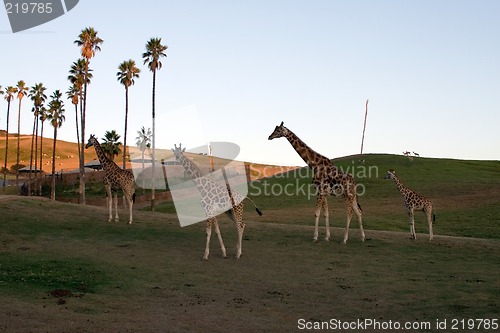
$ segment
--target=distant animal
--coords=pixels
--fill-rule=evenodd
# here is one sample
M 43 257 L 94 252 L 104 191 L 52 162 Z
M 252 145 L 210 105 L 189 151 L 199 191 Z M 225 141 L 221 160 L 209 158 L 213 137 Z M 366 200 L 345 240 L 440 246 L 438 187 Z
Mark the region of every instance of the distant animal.
M 97 139 L 94 135 L 91 135 L 86 145 L 86 149 L 92 146 L 94 147 L 97 155 L 105 173 L 104 180 L 105 187 L 108 199 L 109 215 L 108 221 L 112 222 L 112 206 L 114 200 L 115 214 L 115 222 L 119 221 L 118 211 L 117 207 L 118 205 L 117 192 L 120 188 L 122 190 L 128 203 L 129 211 L 129 219 L 128 223 L 132 225 L 132 207 L 135 200 L 135 180 L 133 175 L 130 171 L 121 169 L 119 166 L 108 158 L 102 149 Z M 112 196 L 113 193 L 114 199 Z
M 413 154 L 418 157 L 419 157 L 421 156 L 417 153 L 413 151 Z
M 384 178 L 394 180 L 398 189 L 403 196 L 404 200 L 404 205 L 407 211 L 409 217 L 410 229 L 410 239 L 416 239 L 416 235 L 414 223 L 414 210 L 422 210 L 426 215 L 429 227 L 429 239 L 432 240 L 433 238 L 432 224 L 435 220 L 435 216 L 433 213 L 433 206 L 431 201 L 427 198 L 418 194 L 405 186 L 404 186 L 394 170 L 390 169 Z
M 353 176 L 348 173 L 344 173 L 336 166 L 332 163 L 330 159 L 316 152 L 308 146 L 295 134 L 287 128 L 282 123 L 274 128 L 274 130 L 268 138 L 270 140 L 281 137 L 285 137 L 300 156 L 313 171 L 313 182 L 317 191 L 317 197 L 315 213 L 315 228 L 313 241 L 317 242 L 318 236 L 318 230 L 319 218 L 322 210 L 324 211 L 326 234 L 325 240 L 330 240 L 329 215 L 327 197 L 330 194 L 336 195 L 343 194 L 347 212 L 347 221 L 343 242 L 344 244 L 348 241 L 349 226 L 354 212 L 357 215 L 362 241 L 366 240 L 362 224 L 362 210 L 358 201 L 358 197 L 356 192 L 357 186 Z
M 408 156 L 411 154 L 409 151 L 405 151 L 404 153 L 403 151 L 403 155 L 407 157 Z

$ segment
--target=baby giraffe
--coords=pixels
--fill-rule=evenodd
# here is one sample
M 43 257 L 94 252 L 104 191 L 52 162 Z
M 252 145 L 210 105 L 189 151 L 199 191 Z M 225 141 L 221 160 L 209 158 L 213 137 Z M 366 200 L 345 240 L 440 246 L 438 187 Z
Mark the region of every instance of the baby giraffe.
M 396 175 L 395 171 L 391 169 L 384 178 L 387 179 L 391 179 L 395 181 L 397 187 L 403 196 L 404 198 L 404 205 L 407 211 L 409 217 L 410 229 L 410 239 L 416 239 L 416 234 L 414 224 L 414 210 L 422 210 L 426 215 L 429 226 L 429 239 L 432 240 L 433 238 L 432 223 L 435 220 L 435 216 L 432 212 L 433 208 L 432 206 L 432 202 L 427 198 L 418 194 L 410 189 L 404 186 L 397 175 Z

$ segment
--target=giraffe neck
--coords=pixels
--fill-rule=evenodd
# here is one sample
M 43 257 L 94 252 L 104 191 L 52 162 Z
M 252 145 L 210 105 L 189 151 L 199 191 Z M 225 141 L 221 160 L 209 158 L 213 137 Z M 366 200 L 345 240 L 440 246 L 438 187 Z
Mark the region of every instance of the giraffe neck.
M 398 176 L 394 175 L 394 181 L 398 189 L 403 195 L 406 194 L 406 190 L 407 188 L 403 185 Z
M 316 152 L 312 149 L 306 144 L 296 135 L 291 131 L 287 129 L 287 132 L 285 136 L 296 151 L 302 159 L 306 162 L 309 167 L 314 168 L 323 163 L 331 164 L 330 160 L 326 157 Z
M 203 174 L 199 168 L 190 160 L 183 154 L 182 153 L 175 157 L 183 166 L 186 172 L 190 177 L 194 179 L 199 178 L 203 176 Z
M 99 160 L 104 170 L 105 169 L 106 170 L 112 162 L 106 155 L 102 149 L 102 148 L 96 138 L 93 143 L 93 145 L 94 147 Z

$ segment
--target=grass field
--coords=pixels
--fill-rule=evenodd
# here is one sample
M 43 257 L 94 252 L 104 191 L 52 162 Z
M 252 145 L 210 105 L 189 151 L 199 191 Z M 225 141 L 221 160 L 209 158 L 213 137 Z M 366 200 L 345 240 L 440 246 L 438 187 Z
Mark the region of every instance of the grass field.
M 122 223 L 107 223 L 107 210 L 103 207 L 90 207 L 52 202 L 42 199 L 9 196 L 0 198 L 0 332 L 178 332 L 278 332 L 297 331 L 301 325 L 327 321 L 332 324 L 368 319 L 381 323 L 422 324 L 415 332 L 445 332 L 469 319 L 497 319 L 500 312 L 500 245 L 498 200 L 500 189 L 499 162 L 415 159 L 412 163 L 401 157 L 389 155 L 367 155 L 363 166 L 355 157 L 338 161 L 339 165 L 362 167 L 376 166 L 379 171 L 370 177 L 357 177 L 366 192 L 359 198 L 363 207 L 366 242 L 362 243 L 354 220 L 348 244 L 340 244 L 345 221 L 343 205 L 339 198 L 330 198 L 331 223 L 334 227 L 332 241 L 312 243 L 314 199 L 300 195 L 265 195 L 264 188 L 309 183 L 307 175 L 294 174 L 264 179 L 250 187 L 250 194 L 265 213 L 260 217 L 247 205 L 245 214 L 246 228 L 241 259 L 235 260 L 236 230 L 226 217 L 221 217 L 221 229 L 230 258 L 222 260 L 216 237 L 212 239 L 210 261 L 200 261 L 206 243 L 203 223 L 180 228 L 171 203 L 158 207 L 164 212 L 135 211 L 133 226 L 125 224 L 126 210 L 121 211 Z M 402 202 L 395 185 L 383 179 L 388 168 L 395 168 L 405 184 L 434 200 L 436 208 L 435 239 L 429 243 L 423 213 L 416 216 L 417 241 L 411 241 Z M 437 321 L 447 319 L 446 329 L 437 330 Z M 384 332 L 370 325 L 365 331 Z M 479 321 L 475 321 L 473 331 L 478 331 Z

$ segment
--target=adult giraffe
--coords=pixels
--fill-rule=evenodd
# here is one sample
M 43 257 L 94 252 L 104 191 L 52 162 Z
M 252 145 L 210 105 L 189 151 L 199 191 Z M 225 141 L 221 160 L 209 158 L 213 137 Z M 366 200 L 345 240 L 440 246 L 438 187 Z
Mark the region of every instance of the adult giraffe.
M 243 201 L 246 199 L 253 203 L 257 213 L 262 216 L 262 213 L 251 199 L 230 188 L 228 184 L 224 186 L 215 182 L 210 175 L 204 175 L 198 166 L 184 155 L 185 150 L 180 143 L 178 148 L 175 144 L 172 151 L 176 160 L 184 167 L 185 172 L 192 180 L 200 193 L 200 204 L 207 218 L 206 233 L 206 246 L 203 260 L 208 260 L 211 234 L 213 225 L 221 247 L 223 257 L 227 258 L 226 251 L 217 221 L 216 216 L 225 213 L 236 225 L 238 233 L 237 251 L 236 258 L 239 259 L 242 252 L 242 242 L 245 225 L 243 221 L 243 211 L 244 205 Z
M 129 211 L 129 219 L 128 223 L 132 225 L 132 207 L 135 200 L 135 180 L 133 175 L 130 171 L 121 169 L 117 164 L 112 161 L 106 156 L 97 139 L 94 135 L 90 135 L 88 142 L 85 147 L 88 148 L 92 146 L 94 147 L 99 160 L 105 172 L 104 182 L 108 198 L 109 216 L 108 222 L 112 222 L 112 206 L 114 201 L 115 213 L 115 222 L 119 221 L 118 211 L 117 206 L 118 206 L 117 191 L 121 188 L 128 203 Z M 113 193 L 114 199 L 112 196 Z
M 326 232 L 325 241 L 330 239 L 329 216 L 327 198 L 329 194 L 337 195 L 342 194 L 346 205 L 347 215 L 347 220 L 343 243 L 347 243 L 350 223 L 352 218 L 353 212 L 357 215 L 362 241 L 366 240 L 362 224 L 362 211 L 357 199 L 356 188 L 356 183 L 353 177 L 349 173 L 344 173 L 326 157 L 318 153 L 305 144 L 299 137 L 287 128 L 282 123 L 276 128 L 267 140 L 271 140 L 276 138 L 285 137 L 300 156 L 313 171 L 313 177 L 312 181 L 317 190 L 317 196 L 315 212 L 315 228 L 313 240 L 317 242 L 318 236 L 319 217 L 323 208 L 324 213 Z

